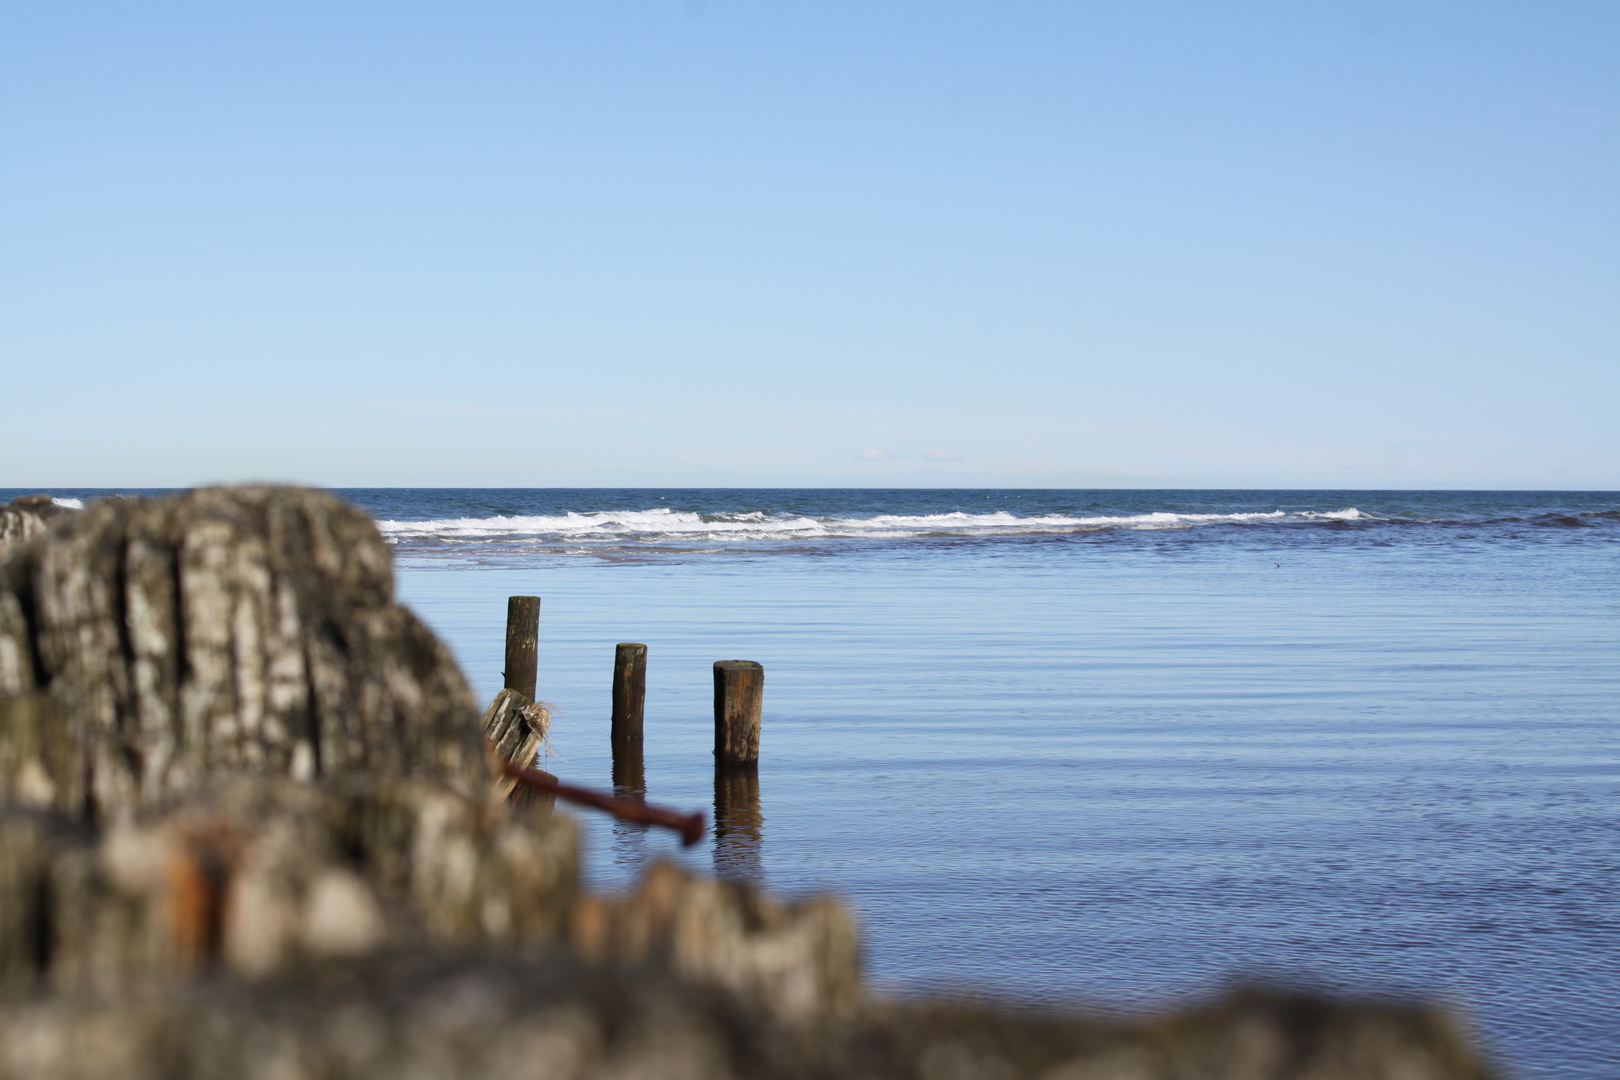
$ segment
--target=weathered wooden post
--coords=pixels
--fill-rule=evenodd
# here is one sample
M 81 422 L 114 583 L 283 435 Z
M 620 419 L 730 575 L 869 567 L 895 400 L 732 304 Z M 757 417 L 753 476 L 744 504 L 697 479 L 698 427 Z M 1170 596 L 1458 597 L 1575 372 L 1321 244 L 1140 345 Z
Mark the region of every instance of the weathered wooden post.
M 639 643 L 620 643 L 617 645 L 612 688 L 611 740 L 616 748 L 623 743 L 641 744 L 643 737 L 647 645 Z
M 763 667 L 754 661 L 733 660 L 714 663 L 715 753 L 715 845 L 713 854 L 716 874 L 723 878 L 759 883 L 762 879 L 763 817 L 760 806 L 758 763 L 762 723 Z
M 537 694 L 537 663 L 538 623 L 542 598 L 533 596 L 511 596 L 508 602 L 505 654 L 504 687 L 517 691 L 533 701 Z
M 646 790 L 643 745 L 643 721 L 645 694 L 646 645 L 639 643 L 618 643 L 616 651 L 612 691 L 611 745 L 614 793 L 622 797 L 645 800 Z M 620 822 L 614 825 L 615 846 L 621 859 L 639 863 L 644 856 L 640 828 Z
M 758 763 L 762 717 L 763 667 L 754 661 L 733 660 L 714 662 L 715 755 L 718 766 L 752 766 Z

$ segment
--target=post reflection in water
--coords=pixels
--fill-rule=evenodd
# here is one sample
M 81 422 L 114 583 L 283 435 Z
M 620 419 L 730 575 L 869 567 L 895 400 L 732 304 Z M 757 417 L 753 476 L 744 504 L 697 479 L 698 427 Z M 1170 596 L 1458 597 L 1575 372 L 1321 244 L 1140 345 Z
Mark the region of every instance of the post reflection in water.
M 714 868 L 716 875 L 722 879 L 760 884 L 764 878 L 762 856 L 764 819 L 761 808 L 758 765 L 724 765 L 717 762 L 715 771 Z
M 613 745 L 613 791 L 616 795 L 646 801 L 645 765 L 642 743 L 627 741 Z M 646 826 L 616 820 L 613 825 L 612 853 L 615 864 L 632 872 L 638 872 L 646 860 Z

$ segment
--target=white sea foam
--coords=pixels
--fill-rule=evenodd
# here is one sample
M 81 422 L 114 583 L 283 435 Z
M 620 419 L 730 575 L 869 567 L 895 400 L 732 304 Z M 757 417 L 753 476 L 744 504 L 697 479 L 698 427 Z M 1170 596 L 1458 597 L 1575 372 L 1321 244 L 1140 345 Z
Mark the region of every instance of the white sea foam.
M 545 537 L 561 540 L 642 536 L 671 536 L 688 535 L 698 537 L 805 535 L 824 535 L 828 530 L 815 519 L 799 517 L 770 518 L 762 512 L 710 515 L 657 508 L 641 511 L 570 512 L 562 516 L 504 516 L 418 521 L 382 521 L 377 524 L 384 535 L 402 538 L 430 537 L 476 539 L 488 538 Z
M 1166 530 L 1228 524 L 1256 524 L 1358 519 L 1368 516 L 1353 508 L 1325 513 L 1275 511 L 1243 513 L 1153 513 L 1117 516 L 1079 516 L 1060 514 L 1021 516 L 1008 512 L 814 517 L 760 512 L 709 513 L 653 508 L 544 515 L 521 515 L 410 521 L 382 520 L 377 526 L 393 542 L 503 543 L 631 543 L 805 540 L 824 538 L 982 537 L 1073 533 L 1103 530 Z
M 52 501 L 54 505 L 74 509 L 83 509 L 84 504 L 81 499 L 71 498 L 53 497 Z

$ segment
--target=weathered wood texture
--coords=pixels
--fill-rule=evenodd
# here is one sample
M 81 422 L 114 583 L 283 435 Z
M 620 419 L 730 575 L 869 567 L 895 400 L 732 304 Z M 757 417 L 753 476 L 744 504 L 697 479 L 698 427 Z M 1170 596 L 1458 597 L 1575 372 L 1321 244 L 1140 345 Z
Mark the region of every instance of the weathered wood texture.
M 49 495 L 20 496 L 8 505 L 0 506 L 0 557 L 8 548 L 43 532 L 53 522 L 76 512 L 56 505 Z
M 82 792 L 83 784 L 76 779 L 84 766 L 73 739 L 62 737 L 61 733 L 71 729 L 72 723 L 63 707 L 44 693 L 31 692 L 15 696 L 0 696 L 0 801 L 29 807 L 71 809 L 70 805 L 58 803 L 61 792 Z
M 616 647 L 615 665 L 612 687 L 612 707 L 610 737 L 615 744 L 626 742 L 640 743 L 643 738 L 647 645 L 639 643 L 619 643 Z
M 342 785 L 239 779 L 170 811 L 92 833 L 48 812 L 0 811 L 0 981 L 13 987 L 42 983 L 57 990 L 90 989 L 113 994 L 145 978 L 212 968 L 256 978 L 314 958 L 355 955 L 416 942 L 496 945 L 563 940 L 578 888 L 578 841 L 573 822 L 564 816 L 501 811 L 439 785 L 412 781 Z
M 504 687 L 519 692 L 531 701 L 537 699 L 538 639 L 538 625 L 542 598 L 530 596 L 511 596 L 508 602 L 505 654 Z
M 323 785 L 238 779 L 169 812 L 95 831 L 48 812 L 0 810 L 0 990 L 33 987 L 118 993 L 145 979 L 211 969 L 257 978 L 314 960 L 427 944 L 502 948 L 525 943 L 567 943 L 590 962 L 671 968 L 696 983 L 723 986 L 747 995 L 773 1014 L 800 1018 L 853 1009 L 861 994 L 857 934 L 846 908 L 828 897 L 785 904 L 749 887 L 689 875 L 668 863 L 649 868 L 636 892 L 620 902 L 580 894 L 577 832 L 567 816 L 501 809 L 422 782 Z
M 762 720 L 763 667 L 754 661 L 732 660 L 714 662 L 715 757 L 721 763 L 727 765 L 744 765 L 758 763 Z
M 1170 1015 L 1138 1020 L 1011 1011 L 981 1005 L 899 1004 L 811 1023 L 773 1019 L 744 998 L 655 970 L 594 969 L 542 952 L 495 961 L 437 954 L 392 954 L 328 964 L 264 982 L 180 985 L 117 998 L 75 996 L 12 1002 L 0 1008 L 0 1080 L 246 1080 L 263 1076 L 333 1080 L 624 1080 L 836 1080 L 1345 1080 L 1487 1080 L 1491 1075 L 1445 1015 L 1424 1008 L 1331 1001 L 1279 994 L 1239 993 Z
M 483 715 L 482 726 L 485 738 L 492 751 L 502 759 L 527 768 L 538 768 L 537 759 L 548 735 L 551 718 L 550 710 L 544 704 L 533 702 L 516 690 L 504 689 L 495 696 Z M 555 795 L 522 785 L 512 778 L 503 776 L 497 779 L 497 789 L 503 798 L 526 805 L 554 806 Z
M 43 695 L 56 709 L 34 777 L 34 798 L 69 813 L 108 813 L 152 803 L 194 787 L 209 773 L 237 771 L 310 779 L 368 773 L 439 780 L 470 792 L 488 782 L 474 698 L 449 652 L 393 595 L 391 554 L 367 516 L 325 492 L 280 487 L 199 489 L 159 500 L 109 499 L 60 520 L 0 561 L 0 696 Z
M 571 938 L 577 953 L 586 959 L 634 967 L 657 964 L 698 982 L 722 986 L 746 995 L 775 1016 L 800 1019 L 826 1014 L 852 1014 L 861 1000 L 859 941 L 854 922 L 844 905 L 829 897 L 815 897 L 788 903 L 745 885 L 689 874 L 674 864 L 660 861 L 648 866 L 632 895 L 614 900 L 583 896 L 573 916 Z
M 497 694 L 485 711 L 481 723 L 485 738 L 501 758 L 528 767 L 534 767 L 549 730 L 551 715 L 548 706 L 530 700 L 516 690 L 504 689 Z

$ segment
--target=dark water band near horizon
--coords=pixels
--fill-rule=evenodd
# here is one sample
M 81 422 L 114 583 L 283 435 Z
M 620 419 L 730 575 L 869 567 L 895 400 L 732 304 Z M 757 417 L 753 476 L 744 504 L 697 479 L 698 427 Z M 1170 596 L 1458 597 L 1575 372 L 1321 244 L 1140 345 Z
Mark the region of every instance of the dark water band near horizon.
M 585 816 L 589 874 L 599 887 L 620 887 L 648 856 L 760 879 L 782 892 L 839 891 L 860 913 L 873 979 L 887 989 L 954 987 L 1113 1009 L 1149 1008 L 1250 976 L 1304 981 L 1360 993 L 1414 993 L 1455 1002 L 1511 1077 L 1607 1080 L 1620 1068 L 1620 492 L 349 489 L 339 493 L 370 511 L 396 552 L 400 596 L 451 644 L 482 698 L 499 689 L 506 596 L 541 595 L 540 696 L 557 706 L 547 767 L 568 781 L 607 787 L 612 779 L 607 732 L 614 643 L 649 644 L 645 777 L 650 800 L 714 813 L 710 663 L 740 657 L 765 664 L 765 724 L 757 801 L 729 805 L 718 839 L 681 853 L 676 839 Z M 85 500 L 106 492 L 55 489 L 55 496 Z

